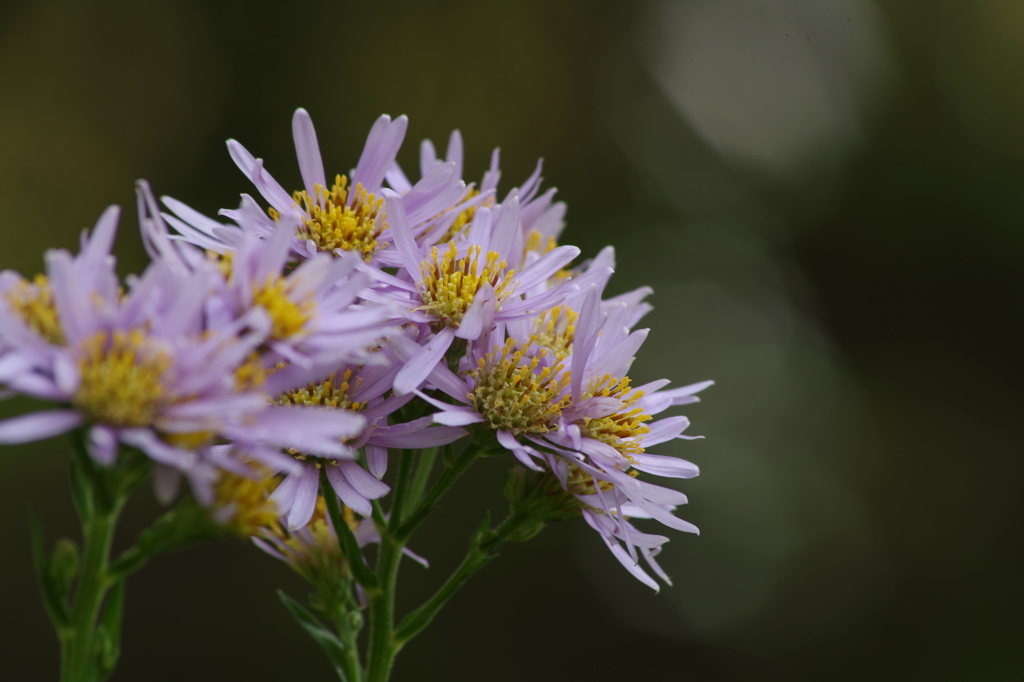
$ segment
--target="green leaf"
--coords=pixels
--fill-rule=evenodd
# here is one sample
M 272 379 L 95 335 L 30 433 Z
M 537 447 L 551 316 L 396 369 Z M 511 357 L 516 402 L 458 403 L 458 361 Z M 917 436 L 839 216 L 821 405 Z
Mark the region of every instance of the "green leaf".
M 97 632 L 98 636 L 100 678 L 104 679 L 112 673 L 120 654 L 120 647 L 121 625 L 123 616 L 124 580 L 122 579 L 116 582 L 109 592 Z
M 331 661 L 339 677 L 346 682 L 358 682 L 355 680 L 349 680 L 345 672 L 345 648 L 341 641 L 316 618 L 312 613 L 299 603 L 292 599 L 282 591 L 278 590 L 278 596 L 289 612 L 298 623 L 323 649 Z

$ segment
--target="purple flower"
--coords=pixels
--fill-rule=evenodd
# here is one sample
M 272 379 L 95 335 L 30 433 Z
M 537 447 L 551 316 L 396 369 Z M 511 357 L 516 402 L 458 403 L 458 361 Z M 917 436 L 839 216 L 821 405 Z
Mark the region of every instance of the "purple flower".
M 315 254 L 289 272 L 290 240 L 287 230 L 278 230 L 264 240 L 247 231 L 240 236 L 232 253 L 219 260 L 211 260 L 186 243 L 173 243 L 147 184 L 140 182 L 143 236 L 153 258 L 167 261 L 180 271 L 207 272 L 216 285 L 205 306 L 209 324 L 213 326 L 229 326 L 252 309 L 260 307 L 270 316 L 271 326 L 267 345 L 272 352 L 264 355 L 271 367 L 282 361 L 308 366 L 333 362 L 366 360 L 370 355 L 369 350 L 397 330 L 394 306 L 362 303 L 359 298 L 371 281 L 371 275 L 356 271 L 360 258 L 350 252 L 336 259 L 327 254 Z
M 473 341 L 487 336 L 507 323 L 530 318 L 552 307 L 579 290 L 579 286 L 607 279 L 611 270 L 593 272 L 560 286 L 548 289 L 547 281 L 580 252 L 576 247 L 562 246 L 533 259 L 520 273 L 509 267 L 505 256 L 521 252 L 519 205 L 516 196 L 499 211 L 493 228 L 491 211 L 483 207 L 477 211 L 466 239 L 459 244 L 450 241 L 442 254 L 437 247 L 426 248 L 416 243 L 406 222 L 401 204 L 394 192 L 384 191 L 406 279 L 391 277 L 383 281 L 388 295 L 409 309 L 409 319 L 435 334 L 411 357 L 396 377 L 395 390 L 400 393 L 412 391 L 419 386 L 457 338 Z
M 500 204 L 495 198 L 501 173 L 499 166 L 500 150 L 494 149 L 489 169 L 485 172 L 478 191 L 470 185 L 460 204 L 453 212 L 457 212 L 453 217 L 439 224 L 427 238 L 428 244 L 456 241 L 465 236 L 478 208 L 485 207 L 493 211 L 508 205 L 514 197 L 520 204 L 521 249 L 517 252 L 523 256 L 530 252 L 542 254 L 553 249 L 564 227 L 565 203 L 552 201 L 556 190 L 552 188 L 540 195 L 542 159 L 533 173 L 521 186 L 510 190 Z M 455 177 L 463 177 L 463 140 L 457 129 L 451 133 L 444 162 L 439 160 L 433 144 L 428 140 L 421 142 L 420 165 L 421 175 L 425 178 L 443 165 L 454 165 Z M 386 176 L 389 185 L 403 196 L 413 187 L 397 162 L 393 162 Z M 522 268 L 525 264 L 516 259 L 508 260 L 511 267 Z
M 340 255 L 347 252 L 355 253 L 368 262 L 387 267 L 399 265 L 393 252 L 394 238 L 380 193 L 385 175 L 403 141 L 408 121 L 403 115 L 393 121 L 386 115 L 380 117 L 372 128 L 351 179 L 338 174 L 329 188 L 313 123 L 305 109 L 297 109 L 293 117 L 292 130 L 304 188 L 290 194 L 264 170 L 262 160 L 255 158 L 236 140 L 227 141 L 231 157 L 272 208 L 266 214 L 251 197 L 244 195 L 240 209 L 221 211 L 236 225 L 225 225 L 204 216 L 178 201 L 165 197 L 164 202 L 173 214 L 166 217 L 184 239 L 204 248 L 220 252 L 235 248 L 242 234 L 249 232 L 266 237 L 281 229 L 289 233 L 291 249 L 301 258 L 311 258 L 318 253 Z M 446 220 L 454 220 L 457 212 L 447 216 L 466 192 L 465 184 L 457 177 L 453 164 L 441 165 L 404 193 L 402 200 L 408 219 L 416 231 L 423 232 Z
M 510 338 L 486 352 L 480 342 L 471 346 L 458 376 L 439 363 L 428 369 L 426 382 L 462 404 L 449 404 L 418 393 L 441 411 L 432 416 L 437 423 L 448 425 L 484 424 L 495 432 L 498 442 L 531 470 L 554 472 L 564 489 L 577 498 L 584 516 L 617 557 L 638 579 L 657 590 L 657 584 L 637 563 L 641 555 L 659 577 L 665 576 L 653 559 L 665 537 L 642 534 L 628 522 L 628 518 L 653 518 L 676 530 L 698 532 L 695 526 L 674 516 L 675 507 L 686 502 L 685 494 L 637 479 L 636 471 L 671 478 L 690 478 L 699 474 L 696 466 L 684 460 L 646 453 L 647 448 L 673 439 L 693 437 L 682 435 L 689 424 L 687 417 L 671 417 L 652 422 L 653 417 L 672 406 L 697 402 L 695 394 L 713 383 L 709 381 L 665 391 L 665 379 L 634 388 L 627 376 L 633 358 L 647 336 L 647 330 L 630 331 L 627 324 L 637 309 L 626 300 L 603 309 L 598 286 L 592 286 L 577 316 L 568 314 L 571 308 L 562 308 L 553 322 L 550 312 L 535 319 L 529 338 Z M 418 352 L 404 337 L 396 337 L 393 345 L 400 356 Z
M 0 381 L 8 390 L 60 403 L 60 408 L 36 412 L 0 422 L 0 443 L 18 443 L 47 438 L 79 427 L 87 428 L 90 456 L 103 467 L 115 464 L 119 443 L 141 450 L 156 463 L 155 483 L 161 498 L 172 494 L 182 473 L 188 477 L 200 502 L 210 502 L 218 458 L 223 459 L 216 447 L 223 440 L 233 441 L 235 448 L 270 465 L 290 466 L 293 460 L 278 453 L 278 447 L 295 447 L 327 457 L 344 454 L 340 440 L 360 431 L 365 421 L 359 416 L 327 410 L 296 410 L 272 405 L 267 395 L 240 378 L 249 360 L 271 334 L 272 318 L 257 306 L 229 324 L 209 327 L 205 309 L 215 285 L 210 270 L 189 271 L 175 268 L 166 260 L 157 260 L 139 277 L 129 280 L 129 290 L 123 295 L 116 290 L 109 250 L 116 227 L 116 210 L 108 210 L 77 258 L 62 250 L 47 253 L 47 284 L 56 322 L 48 339 L 35 328 L 31 309 L 8 304 L 0 317 L 0 331 L 4 352 L 0 360 Z
M 371 501 L 386 494 L 390 488 L 379 480 L 386 471 L 388 448 L 419 449 L 448 444 L 465 435 L 464 429 L 450 426 L 436 426 L 430 416 L 388 426 L 388 419 L 413 398 L 414 394 L 396 395 L 385 398 L 400 367 L 389 346 L 380 350 L 380 362 L 362 366 L 344 365 L 326 375 L 320 368 L 289 367 L 274 373 L 268 379 L 268 388 L 281 395 L 280 403 L 291 405 L 323 407 L 358 416 L 365 420 L 361 431 L 352 435 L 342 446 L 343 454 L 338 457 L 316 457 L 297 451 L 293 454 L 301 463 L 301 469 L 289 473 L 273 496 L 288 529 L 303 527 L 312 516 L 319 486 L 319 471 L 323 467 L 333 488 L 345 505 L 361 515 L 371 516 Z M 354 460 L 360 448 L 364 449 L 368 471 Z

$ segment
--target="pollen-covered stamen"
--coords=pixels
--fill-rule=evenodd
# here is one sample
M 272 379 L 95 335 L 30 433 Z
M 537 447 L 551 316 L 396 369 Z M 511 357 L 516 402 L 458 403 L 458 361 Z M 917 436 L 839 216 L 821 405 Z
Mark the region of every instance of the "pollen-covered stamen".
M 503 347 L 497 347 L 478 361 L 478 366 L 471 374 L 476 387 L 468 397 L 469 404 L 486 419 L 492 429 L 509 431 L 514 434 L 527 433 L 544 433 L 553 429 L 558 418 L 571 397 L 565 392 L 570 380 L 568 372 L 563 370 L 561 358 L 552 363 L 544 362 L 549 352 L 542 348 L 530 358 L 524 357 L 524 350 L 510 338 Z
M 421 296 L 423 304 L 419 309 L 436 316 L 445 326 L 458 327 L 481 287 L 487 282 L 493 287 L 496 297 L 496 309 L 499 309 L 504 298 L 514 292 L 514 270 L 506 270 L 506 263 L 497 252 L 488 251 L 482 263 L 480 257 L 482 249 L 479 245 L 470 245 L 467 257 L 459 259 L 457 255 L 457 247 L 451 242 L 442 257 L 435 246 L 432 250 L 430 260 L 420 265 L 423 278 L 421 284 Z
M 345 568 L 336 533 L 329 522 L 325 498 L 318 494 L 313 514 L 307 525 L 297 533 L 287 533 L 278 522 L 271 525 L 271 532 L 282 540 L 287 549 L 292 565 L 298 570 L 304 567 L 322 571 L 333 567 L 324 562 L 340 562 L 332 568 Z M 342 516 L 345 522 L 354 533 L 360 522 L 354 512 L 346 506 L 342 505 Z
M 643 454 L 642 439 L 643 435 L 649 432 L 649 428 L 644 422 L 650 421 L 653 417 L 644 413 L 642 408 L 635 406 L 645 392 L 630 388 L 630 381 L 628 377 L 618 379 L 606 374 L 603 378 L 594 380 L 582 397 L 584 400 L 591 397 L 612 397 L 622 402 L 623 407 L 614 414 L 599 418 L 583 419 L 580 428 L 583 435 L 605 443 L 615 448 L 628 458 L 630 454 Z
M 470 206 L 460 212 L 452 224 L 441 238 L 437 241 L 440 243 L 450 242 L 465 232 L 467 228 L 473 221 L 475 217 L 477 209 L 482 206 L 491 207 L 494 203 L 493 195 L 483 200 L 481 203 Z M 481 193 L 475 188 L 470 188 L 459 202 L 464 202 L 474 198 Z
M 160 410 L 170 399 L 166 384 L 167 373 L 172 363 L 167 353 L 138 329 L 129 332 L 97 333 L 82 344 L 79 363 L 80 384 L 72 402 L 92 420 L 113 426 L 124 427 L 140 427 L 152 425 Z
M 272 324 L 271 337 L 280 340 L 292 338 L 302 332 L 313 315 L 315 304 L 310 295 L 306 300 L 298 301 L 293 300 L 290 283 L 280 276 L 270 275 L 262 285 L 255 288 L 253 294 L 253 303 L 262 306 L 270 316 Z
M 568 306 L 556 305 L 534 320 L 534 337 L 536 345 L 549 349 L 558 357 L 564 357 L 569 355 L 572 349 L 578 316 L 577 312 Z
M 310 384 L 305 387 L 290 391 L 280 396 L 277 402 L 282 405 L 324 407 L 358 412 L 364 409 L 368 403 L 351 400 L 350 392 L 355 390 L 363 380 L 360 376 L 353 379 L 353 371 L 347 368 L 340 377 L 330 376 L 324 382 Z M 338 462 L 331 459 L 314 457 L 290 448 L 288 452 L 297 459 L 309 462 L 318 468 L 325 466 L 337 466 Z
M 255 477 L 251 478 L 222 470 L 214 484 L 214 508 L 218 522 L 233 532 L 245 537 L 257 535 L 262 529 L 275 527 L 278 521 L 279 511 L 276 504 L 269 498 L 279 482 L 268 469 L 254 470 Z
M 319 251 L 332 253 L 337 249 L 361 253 L 365 261 L 371 260 L 373 253 L 385 247 L 378 240 L 387 225 L 383 200 L 367 192 L 359 182 L 352 191 L 348 186 L 348 178 L 338 174 L 330 191 L 317 183 L 314 187 L 315 197 L 310 197 L 307 191 L 303 190 L 293 193 L 293 200 L 306 213 L 297 234 L 301 239 L 313 241 Z M 270 214 L 276 220 L 279 216 L 272 208 Z
M 596 478 L 571 461 L 568 464 L 568 472 L 565 490 L 574 495 L 587 496 L 596 495 L 599 489 L 601 493 L 611 492 L 615 485 L 610 481 Z M 580 502 L 580 506 L 597 513 L 605 513 L 605 509 L 600 508 Z M 639 472 L 633 468 L 627 474 L 632 477 L 637 477 Z
M 531 228 L 526 237 L 524 247 L 524 256 L 531 251 L 543 255 L 557 248 L 558 244 L 554 236 L 543 237 L 538 230 Z
M 32 283 L 20 282 L 6 293 L 6 299 L 13 312 L 19 316 L 28 326 L 47 342 L 56 345 L 64 345 L 65 338 L 56 309 L 47 277 L 39 273 Z
M 323 382 L 310 384 L 305 387 L 284 393 L 278 400 L 279 404 L 286 405 L 330 407 L 358 412 L 365 408 L 367 404 L 351 400 L 349 393 L 357 388 L 362 380 L 359 376 L 354 379 L 352 369 L 346 369 L 340 377 L 333 376 L 329 377 Z

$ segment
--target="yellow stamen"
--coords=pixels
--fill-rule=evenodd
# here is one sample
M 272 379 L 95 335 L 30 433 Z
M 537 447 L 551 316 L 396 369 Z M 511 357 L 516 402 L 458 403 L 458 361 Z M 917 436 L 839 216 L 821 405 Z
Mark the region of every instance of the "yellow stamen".
M 226 280 L 230 282 L 233 276 L 233 251 L 227 251 L 223 254 L 210 250 L 206 250 L 206 258 L 214 264 Z
M 454 243 L 450 243 L 440 260 L 438 248 L 432 248 L 431 260 L 421 265 L 422 280 L 421 287 L 423 304 L 419 309 L 434 315 L 446 326 L 458 327 L 483 283 L 490 283 L 494 289 L 497 300 L 496 308 L 500 308 L 501 301 L 514 290 L 514 270 L 505 271 L 506 263 L 496 252 L 488 251 L 481 268 L 480 259 L 482 248 L 478 245 L 470 246 L 468 256 L 459 260 L 457 256 L 457 249 Z
M 39 273 L 32 283 L 20 282 L 6 294 L 6 298 L 14 313 L 21 317 L 24 322 L 43 339 L 54 345 L 62 345 L 66 342 L 52 296 L 52 292 L 46 276 Z
M 349 410 L 357 412 L 365 408 L 367 404 L 351 400 L 349 396 L 350 390 L 355 390 L 361 382 L 361 378 L 352 379 L 353 373 L 350 369 L 346 369 L 339 380 L 336 376 L 332 376 L 320 383 L 313 383 L 303 388 L 297 389 L 284 394 L 279 398 L 278 403 L 285 405 L 310 406 L 318 406 Z
M 314 186 L 315 197 L 311 197 L 304 189 L 293 193 L 293 200 L 306 213 L 298 232 L 299 238 L 312 240 L 319 251 L 332 253 L 337 249 L 361 253 L 365 261 L 370 261 L 374 252 L 388 246 L 377 241 L 387 225 L 383 200 L 367 192 L 360 183 L 350 192 L 347 176 L 338 175 L 330 191 L 318 184 Z M 278 212 L 270 208 L 270 216 L 276 220 L 279 216 Z
M 569 382 L 568 372 L 562 371 L 562 360 L 558 359 L 553 365 L 541 367 L 541 360 L 549 353 L 545 348 L 532 358 L 525 359 L 523 350 L 510 338 L 503 348 L 497 347 L 478 362 L 478 368 L 471 373 L 476 386 L 468 398 L 470 405 L 487 420 L 491 428 L 507 430 L 513 433 L 543 433 L 552 429 L 562 410 L 569 403 L 570 395 L 562 395 Z
M 645 393 L 631 388 L 629 377 L 618 379 L 606 374 L 603 378 L 594 380 L 582 397 L 584 399 L 595 396 L 616 398 L 623 403 L 623 408 L 614 414 L 605 417 L 583 420 L 580 429 L 584 435 L 612 446 L 628 458 L 630 454 L 640 454 L 645 451 L 641 444 L 642 436 L 649 432 L 649 428 L 644 422 L 650 421 L 652 417 L 643 413 L 642 408 L 633 406 Z
M 253 296 L 254 304 L 261 306 L 268 312 L 272 321 L 272 337 L 279 340 L 288 339 L 300 333 L 311 318 L 316 304 L 310 299 L 300 302 L 295 302 L 290 298 L 291 290 L 290 283 L 282 277 L 270 275 L 262 286 L 258 286 L 254 291 Z
M 565 357 L 571 353 L 578 316 L 577 312 L 568 306 L 556 305 L 534 320 L 534 336 L 537 345 L 549 349 L 559 357 Z
M 558 245 L 555 237 L 550 236 L 545 239 L 538 230 L 531 228 L 526 237 L 524 248 L 524 258 L 527 252 L 533 251 L 543 255 L 555 249 Z
M 233 532 L 244 537 L 257 535 L 263 528 L 277 528 L 279 510 L 270 497 L 278 482 L 269 470 L 259 467 L 259 477 L 254 479 L 225 471 L 221 472 L 214 484 L 215 508 L 228 511 L 230 516 L 224 525 Z
M 258 388 L 265 382 L 267 375 L 271 373 L 273 369 L 269 370 L 264 367 L 261 355 L 256 351 L 252 351 L 244 362 L 239 365 L 235 372 L 235 382 L 237 391 L 249 391 Z
M 318 496 L 312 518 L 304 529 L 303 536 L 288 534 L 276 523 L 272 528 L 272 532 L 280 538 L 290 550 L 290 562 L 293 568 L 314 581 L 320 578 L 347 573 L 347 567 L 338 543 L 337 536 L 327 519 L 326 501 L 322 496 Z M 342 511 L 345 522 L 354 532 L 360 523 L 351 509 L 343 506 Z
M 492 206 L 494 203 L 493 195 L 479 203 L 469 207 L 460 212 L 453 224 L 449 227 L 444 236 L 437 243 L 445 243 L 453 240 L 464 233 L 473 220 L 477 209 L 481 206 Z M 479 195 L 481 193 L 476 189 L 472 187 L 460 201 L 460 203 L 467 201 Z
M 151 425 L 168 398 L 165 386 L 165 376 L 171 365 L 170 356 L 139 330 L 128 332 L 115 332 L 113 337 L 102 331 L 83 342 L 79 366 L 81 378 L 79 388 L 73 399 L 74 404 L 91 419 L 113 426 L 138 427 Z
M 211 442 L 217 434 L 213 431 L 196 431 L 183 433 L 171 432 L 166 432 L 161 434 L 164 441 L 176 447 L 191 450 L 196 449 Z

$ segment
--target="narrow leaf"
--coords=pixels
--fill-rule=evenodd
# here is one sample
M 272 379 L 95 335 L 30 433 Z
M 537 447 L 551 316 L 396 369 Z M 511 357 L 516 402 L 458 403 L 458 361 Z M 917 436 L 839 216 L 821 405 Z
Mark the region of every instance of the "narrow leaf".
M 345 671 L 345 656 L 344 645 L 333 633 L 323 626 L 319 620 L 307 609 L 280 590 L 277 591 L 278 595 L 283 604 L 296 621 L 323 649 L 331 661 L 339 677 L 346 682 L 358 682 L 353 680 L 349 681 Z

